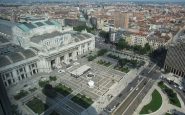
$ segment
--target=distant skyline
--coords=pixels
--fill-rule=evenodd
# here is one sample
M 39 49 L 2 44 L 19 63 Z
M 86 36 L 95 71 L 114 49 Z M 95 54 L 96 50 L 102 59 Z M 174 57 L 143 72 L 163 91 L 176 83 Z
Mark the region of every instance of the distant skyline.
M 40 2 L 65 2 L 69 1 L 67 2 L 72 1 L 76 2 L 79 1 L 83 1 L 94 2 L 98 1 L 99 2 L 106 2 L 107 1 L 108 2 L 121 1 L 125 2 L 123 1 L 127 2 L 131 1 L 129 2 L 133 1 L 140 2 L 146 2 L 144 1 L 149 2 L 185 2 L 185 0 L 0 0 L 0 3 L 16 3 L 20 2 L 25 3 Z

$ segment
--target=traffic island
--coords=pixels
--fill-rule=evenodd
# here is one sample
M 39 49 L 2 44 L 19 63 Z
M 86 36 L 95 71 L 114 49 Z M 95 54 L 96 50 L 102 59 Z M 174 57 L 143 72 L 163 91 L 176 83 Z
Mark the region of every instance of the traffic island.
M 142 109 L 139 114 L 149 114 L 154 112 L 158 110 L 162 105 L 162 97 L 159 92 L 155 89 L 152 94 L 152 99 L 149 104 L 145 105 Z

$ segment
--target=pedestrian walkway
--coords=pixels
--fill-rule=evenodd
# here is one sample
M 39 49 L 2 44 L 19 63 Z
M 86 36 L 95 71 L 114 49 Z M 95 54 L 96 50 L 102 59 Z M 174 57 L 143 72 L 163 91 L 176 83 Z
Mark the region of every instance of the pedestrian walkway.
M 182 100 L 178 94 L 177 93 L 178 98 L 181 103 L 181 108 L 175 106 L 169 103 L 169 100 L 166 94 L 163 93 L 160 87 L 157 86 L 157 83 L 159 82 L 156 82 L 153 87 L 152 87 L 148 93 L 142 101 L 140 105 L 138 107 L 134 113 L 134 115 L 139 115 L 139 113 L 144 106 L 148 104 L 151 100 L 152 99 L 151 95 L 152 93 L 155 89 L 161 94 L 162 98 L 162 105 L 159 110 L 158 110 L 154 112 L 149 114 L 150 115 L 165 115 L 165 113 L 173 109 L 175 109 L 181 112 L 185 113 L 185 106 Z
M 115 83 L 109 90 L 106 94 L 102 96 L 94 103 L 93 104 L 93 105 L 86 110 L 81 113 L 81 115 L 97 115 L 101 113 L 102 115 L 106 115 L 106 113 L 102 112 L 105 107 L 119 94 L 120 94 L 120 93 L 128 84 L 129 83 L 135 78 L 138 74 L 139 73 L 144 69 L 142 68 L 138 69 L 140 70 L 134 69 L 132 70 L 123 77 L 120 81 Z M 109 101 L 108 96 L 108 95 L 112 95 L 113 96 Z

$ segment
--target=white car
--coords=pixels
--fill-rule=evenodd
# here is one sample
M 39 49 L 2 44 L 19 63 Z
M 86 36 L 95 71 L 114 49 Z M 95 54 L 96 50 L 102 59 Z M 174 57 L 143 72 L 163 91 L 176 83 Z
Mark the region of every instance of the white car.
M 60 70 L 57 72 L 62 73 L 66 72 L 64 71 L 66 70 Z
M 181 86 L 178 87 L 180 88 L 178 89 L 183 90 L 183 87 Z
M 79 63 L 78 62 L 74 62 L 73 65 L 79 65 Z
M 133 89 L 133 87 L 131 87 L 130 91 L 134 90 Z

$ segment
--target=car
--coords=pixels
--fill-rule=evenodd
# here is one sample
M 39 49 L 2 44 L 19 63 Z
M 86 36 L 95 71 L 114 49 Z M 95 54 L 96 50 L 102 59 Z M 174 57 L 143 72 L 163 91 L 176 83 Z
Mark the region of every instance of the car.
M 73 65 L 79 65 L 81 63 L 75 62 L 74 61 Z
M 177 87 L 181 90 L 183 90 L 183 87 L 181 86 Z
M 135 90 L 137 91 L 138 90 L 138 86 Z
M 59 70 L 58 73 L 64 73 L 66 71 L 64 70 Z
M 133 89 L 133 87 L 131 87 L 130 90 L 131 92 Z

